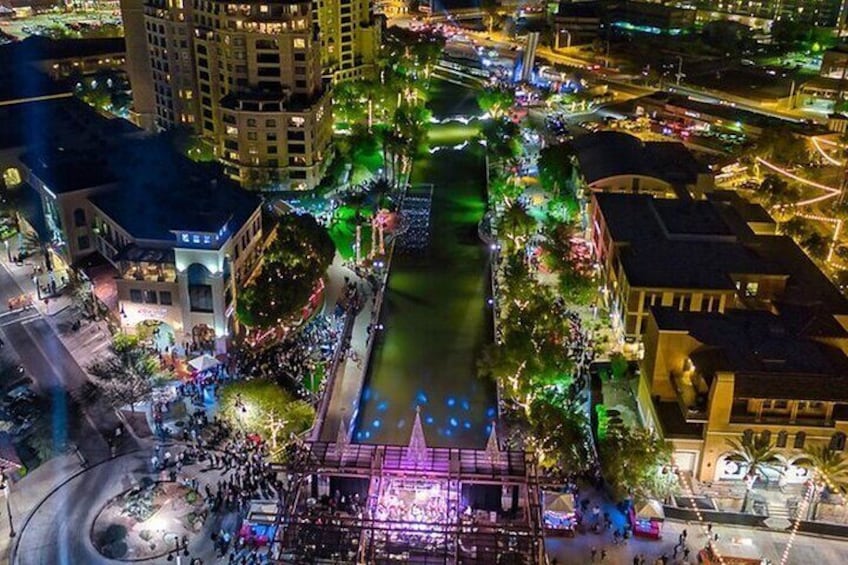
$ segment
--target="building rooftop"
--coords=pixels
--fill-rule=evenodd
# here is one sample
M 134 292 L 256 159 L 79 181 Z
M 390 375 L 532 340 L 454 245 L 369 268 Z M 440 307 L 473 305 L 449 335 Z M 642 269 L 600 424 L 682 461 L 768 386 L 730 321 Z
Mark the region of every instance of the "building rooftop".
M 55 39 L 47 37 L 34 35 L 21 40 L 0 46 L 0 66 L 9 66 L 17 64 L 39 61 L 86 57 L 124 53 L 126 49 L 124 38 Z
M 812 400 L 839 399 L 848 401 L 848 359 L 840 349 L 816 340 L 805 332 L 807 327 L 798 325 L 795 318 L 760 310 L 729 310 L 724 313 L 687 312 L 665 307 L 653 307 L 651 312 L 661 331 L 684 331 L 703 345 L 689 356 L 696 369 L 709 384 L 717 372 L 733 372 L 736 376 L 734 395 L 741 398 L 762 398 Z M 831 328 L 836 333 L 833 337 L 848 337 L 844 329 Z
M 791 306 L 820 309 L 831 315 L 848 314 L 848 301 L 803 251 L 788 236 L 755 234 L 747 224 L 751 221 L 765 222 L 770 219 L 762 208 L 737 198 L 718 196 L 699 201 L 654 198 L 644 194 L 594 193 L 593 198 L 619 251 L 621 262 L 631 286 L 678 289 L 732 290 L 739 275 L 773 276 L 785 279 L 785 289 L 773 300 L 775 307 Z
M 661 179 L 672 185 L 695 184 L 698 174 L 707 170 L 699 164 L 682 143 L 676 142 L 643 142 L 636 137 L 626 133 L 615 131 L 601 131 L 580 136 L 573 140 L 580 169 L 586 181 L 590 184 L 606 178 L 628 175 L 640 175 Z
M 259 196 L 243 190 L 221 174 L 220 167 L 213 164 L 204 165 L 192 162 L 173 151 L 168 142 L 160 137 L 125 144 L 110 157 L 109 168 L 117 178 L 117 188 L 91 197 L 91 202 L 130 233 L 136 239 L 174 242 L 176 231 L 218 233 L 225 225 L 234 231 L 240 227 L 261 203 Z
M 77 98 L 69 96 L 64 98 L 0 106 L 0 150 L 21 147 L 25 147 L 32 151 L 48 151 L 63 148 L 85 149 L 94 152 L 106 152 L 108 145 L 120 143 L 124 137 L 141 135 L 142 131 L 126 120 L 106 118 Z
M 20 158 L 21 162 L 39 179 L 43 182 L 46 188 L 55 195 L 71 192 L 88 188 L 99 187 L 113 183 L 118 179 L 108 168 L 106 159 L 98 157 L 83 151 L 58 149 L 59 150 L 42 150 L 25 153 Z

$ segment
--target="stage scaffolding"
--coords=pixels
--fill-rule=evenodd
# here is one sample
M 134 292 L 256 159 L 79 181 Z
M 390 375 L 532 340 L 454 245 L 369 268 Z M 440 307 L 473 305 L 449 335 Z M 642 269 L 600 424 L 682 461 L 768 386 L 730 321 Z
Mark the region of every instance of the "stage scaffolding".
M 277 516 L 278 529 L 273 551 L 278 563 L 390 564 L 540 564 L 544 562 L 541 501 L 535 463 L 524 451 L 501 451 L 495 455 L 485 450 L 438 448 L 427 448 L 424 457 L 412 457 L 408 447 L 350 444 L 339 450 L 333 442 L 312 442 L 304 445 L 295 463 L 277 469 L 292 475 L 299 482 Z M 446 512 L 435 520 L 431 513 L 427 520 L 391 519 L 375 510 L 388 485 L 403 492 L 427 491 L 428 485 L 444 499 Z M 355 516 L 306 503 L 315 480 L 331 478 L 356 479 L 367 484 L 368 496 L 364 511 Z M 517 491 L 518 509 L 509 513 L 489 513 L 494 520 L 459 510 L 459 500 L 464 485 L 496 485 Z

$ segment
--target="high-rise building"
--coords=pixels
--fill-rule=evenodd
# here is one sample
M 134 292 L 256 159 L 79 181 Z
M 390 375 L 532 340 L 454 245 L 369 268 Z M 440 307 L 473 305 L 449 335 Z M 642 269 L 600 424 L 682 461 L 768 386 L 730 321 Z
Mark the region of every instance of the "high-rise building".
M 312 188 L 320 181 L 331 136 L 331 115 L 330 94 L 322 78 L 320 31 L 311 0 L 276 0 L 250 1 L 236 4 L 213 0 L 145 0 L 145 27 L 158 129 L 188 126 L 209 141 L 231 177 L 248 187 L 302 189 Z
M 375 64 L 381 37 L 381 29 L 374 16 L 372 9 L 373 4 L 371 0 L 313 0 L 314 20 L 318 23 L 321 49 L 321 63 L 325 76 L 330 76 L 335 81 L 368 76 L 375 71 Z
M 695 4 L 698 9 L 707 12 L 726 13 L 741 16 L 774 20 L 781 20 L 785 19 L 825 27 L 833 27 L 838 25 L 843 7 L 844 0 L 698 0 Z
M 132 121 L 141 127 L 148 130 L 154 128 L 156 108 L 145 29 L 144 0 L 120 0 L 120 5 L 125 32 L 126 46 L 126 63 L 127 71 L 132 88 L 133 100 L 131 111 Z

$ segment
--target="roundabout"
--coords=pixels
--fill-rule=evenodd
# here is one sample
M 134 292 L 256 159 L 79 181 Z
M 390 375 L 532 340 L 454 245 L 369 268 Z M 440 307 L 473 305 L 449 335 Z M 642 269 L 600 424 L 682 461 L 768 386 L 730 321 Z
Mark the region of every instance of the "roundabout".
M 178 483 L 155 481 L 145 476 L 137 485 L 113 498 L 103 506 L 95 519 L 91 529 L 91 541 L 99 553 L 107 558 L 123 561 L 140 561 L 164 556 L 173 549 L 177 541 L 201 531 L 208 517 L 202 498 L 198 492 Z

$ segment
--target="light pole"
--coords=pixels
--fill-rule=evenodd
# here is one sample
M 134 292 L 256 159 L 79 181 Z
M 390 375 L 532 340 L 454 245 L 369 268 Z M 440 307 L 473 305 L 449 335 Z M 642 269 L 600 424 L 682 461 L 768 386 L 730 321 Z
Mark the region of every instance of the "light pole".
M 11 263 L 12 261 L 10 246 L 8 239 L 6 239 L 5 241 L 4 239 L 5 249 L 6 249 L 8 262 Z
M 684 75 L 682 71 L 683 64 L 683 60 L 682 56 L 677 55 L 678 63 L 678 71 L 676 77 L 676 85 L 680 85 L 681 80 Z
M 188 545 L 188 540 L 187 536 L 182 536 L 182 538 L 175 538 L 175 548 L 168 554 L 167 561 L 173 561 L 176 557 L 176 564 L 181 565 L 181 560 L 183 556 L 187 557 L 189 556 Z
M 10 492 L 11 482 L 6 475 L 6 468 L 4 467 L 0 473 L 0 481 L 2 481 L 2 489 L 5 496 L 6 509 L 8 516 L 10 530 L 9 535 L 10 539 L 16 537 L 16 532 L 13 523 L 13 519 L 10 502 Z

